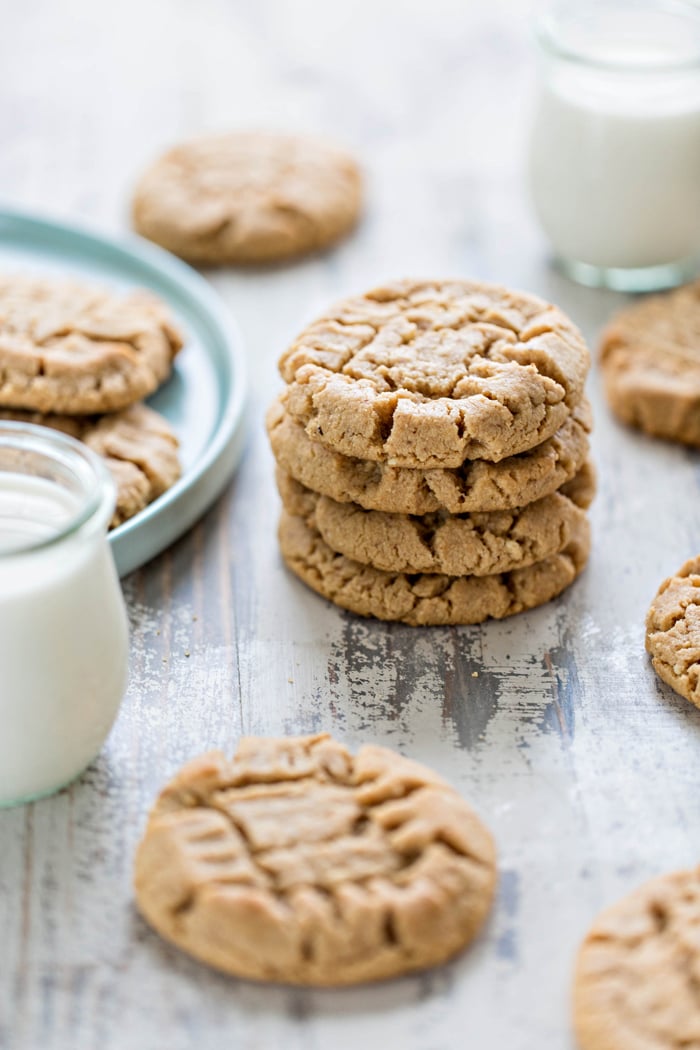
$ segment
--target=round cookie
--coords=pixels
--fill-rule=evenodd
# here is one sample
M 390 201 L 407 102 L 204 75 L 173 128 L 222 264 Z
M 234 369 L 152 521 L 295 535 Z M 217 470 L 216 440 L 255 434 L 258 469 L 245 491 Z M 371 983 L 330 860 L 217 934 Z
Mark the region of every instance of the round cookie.
M 533 449 L 495 463 L 484 460 L 466 460 L 460 468 L 424 470 L 396 467 L 383 463 L 344 456 L 309 438 L 303 426 L 292 418 L 285 409 L 286 399 L 283 395 L 271 406 L 267 416 L 267 429 L 274 457 L 285 471 L 308 488 L 340 502 L 354 502 L 367 509 L 403 514 L 421 515 L 443 510 L 456 514 L 478 511 L 506 510 L 531 503 L 559 489 L 581 469 L 588 453 L 588 435 L 591 429 L 591 411 L 587 401 L 581 402 L 552 437 Z
M 339 503 L 308 489 L 278 469 L 277 482 L 283 504 L 288 513 L 302 517 L 331 549 L 357 562 L 390 572 L 486 576 L 529 566 L 566 547 L 579 530 L 594 493 L 593 470 L 586 470 L 586 477 L 573 480 L 573 499 L 562 492 L 553 493 L 530 505 L 512 511 L 496 511 L 456 516 L 440 512 L 420 517 L 365 510 L 356 504 Z
M 649 434 L 693 446 L 700 446 L 700 281 L 665 295 L 648 298 L 616 315 L 603 332 L 600 353 L 606 393 L 610 406 L 620 420 Z
M 177 438 L 165 419 L 144 404 L 136 404 L 119 412 L 101 417 L 78 417 L 0 410 L 0 419 L 12 419 L 57 429 L 83 442 L 105 459 L 117 489 L 116 507 L 109 528 L 114 528 L 143 509 L 174 484 L 181 475 Z
M 329 246 L 348 233 L 357 222 L 361 207 L 361 178 L 357 165 L 348 154 L 322 139 L 258 132 L 241 132 L 204 137 L 178 145 L 159 158 L 145 173 L 134 191 L 133 224 L 140 233 L 183 258 L 196 263 L 260 263 L 283 260 Z
M 429 769 L 380 746 L 363 746 L 355 756 L 326 734 L 307 737 L 242 739 L 233 760 L 216 751 L 188 763 L 159 795 L 136 855 L 134 883 L 138 908 L 160 934 L 200 960 L 236 976 L 305 985 L 341 985 L 384 978 L 443 962 L 472 941 L 491 907 L 496 877 L 494 844 L 489 833 L 459 794 Z
M 576 967 L 574 990 L 574 1025 L 580 1050 L 678 1050 L 682 1047 L 692 1048 L 700 1045 L 700 999 L 698 995 L 700 976 L 700 869 L 668 874 L 650 881 L 600 914 L 581 946 Z
M 700 556 L 689 560 L 681 567 L 676 575 L 665 580 L 662 584 L 650 607 L 646 620 L 646 649 L 650 653 L 654 669 L 661 679 L 693 704 L 700 707 Z
M 164 305 L 154 296 L 143 290 L 117 294 L 73 281 L 43 277 L 9 276 L 0 277 L 0 406 L 25 409 L 46 413 L 93 414 L 119 410 L 153 393 L 170 375 L 173 359 L 183 343 Z
M 536 297 L 497 286 L 461 280 L 435 282 L 403 280 L 341 302 L 306 329 L 280 359 L 280 372 L 289 385 L 287 408 L 311 438 L 344 455 L 412 468 L 456 468 L 467 459 L 500 460 L 532 448 L 552 436 L 580 401 L 589 364 L 588 352 L 580 332 L 560 310 Z
M 289 569 L 313 590 L 338 605 L 359 615 L 416 625 L 476 624 L 490 618 L 501 619 L 545 603 L 557 596 L 572 583 L 585 567 L 590 547 L 590 531 L 588 522 L 584 515 L 572 540 L 562 551 L 526 568 L 484 577 L 391 573 L 363 565 L 333 551 L 303 518 L 283 512 L 278 532 L 282 555 Z

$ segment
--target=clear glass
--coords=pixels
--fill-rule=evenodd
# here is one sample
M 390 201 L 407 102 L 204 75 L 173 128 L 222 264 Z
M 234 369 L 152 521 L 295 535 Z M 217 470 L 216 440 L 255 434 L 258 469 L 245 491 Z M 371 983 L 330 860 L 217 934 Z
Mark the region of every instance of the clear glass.
M 17 804 L 55 792 L 78 776 L 98 754 L 114 722 L 126 685 L 128 664 L 128 633 L 125 607 L 106 534 L 115 504 L 114 484 L 102 461 L 78 441 L 46 428 L 11 422 L 0 422 L 0 805 Z
M 532 201 L 561 269 L 581 283 L 632 291 L 645 291 L 679 284 L 696 273 L 700 265 L 700 6 L 683 0 L 594 0 L 590 2 L 559 3 L 549 8 L 538 22 L 539 69 L 537 102 L 530 143 L 529 170 Z

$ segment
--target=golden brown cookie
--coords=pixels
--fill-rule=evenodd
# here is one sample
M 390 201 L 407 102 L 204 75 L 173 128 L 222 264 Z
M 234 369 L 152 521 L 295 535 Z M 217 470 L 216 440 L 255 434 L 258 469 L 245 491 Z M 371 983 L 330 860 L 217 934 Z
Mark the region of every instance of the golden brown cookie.
M 267 428 L 272 449 L 279 466 L 306 487 L 340 502 L 354 502 L 367 509 L 403 514 L 421 515 L 443 510 L 456 514 L 478 511 L 505 510 L 531 503 L 559 489 L 581 469 L 588 453 L 588 437 L 591 427 L 590 405 L 585 400 L 577 406 L 559 430 L 550 438 L 533 449 L 494 463 L 484 460 L 466 460 L 460 468 L 424 470 L 396 467 L 383 463 L 344 456 L 309 438 L 303 426 L 286 412 L 284 395 L 273 403 L 267 415 Z
M 404 280 L 341 302 L 306 329 L 280 359 L 280 370 L 289 387 L 287 409 L 305 428 L 308 436 L 345 455 L 406 467 L 427 469 L 460 467 L 467 458 L 498 461 L 541 444 L 560 428 L 581 399 L 590 357 L 580 332 L 560 310 L 536 297 L 497 286 L 459 280 L 435 282 Z
M 143 509 L 174 484 L 181 475 L 177 438 L 165 419 L 144 404 L 136 404 L 119 412 L 100 417 L 76 417 L 7 410 L 0 410 L 0 419 L 13 419 L 59 430 L 81 441 L 104 458 L 116 484 L 117 492 L 116 506 L 110 527 L 114 528 Z
M 700 556 L 687 561 L 674 576 L 666 579 L 662 584 L 650 607 L 646 621 L 646 647 L 651 656 L 654 669 L 661 679 L 696 706 L 700 707 Z
M 142 290 L 118 294 L 69 280 L 44 277 L 0 276 L 0 407 L 27 409 L 44 413 L 93 414 L 119 410 L 153 393 L 170 375 L 173 359 L 182 344 L 164 305 L 154 296 Z
M 333 551 L 302 518 L 283 512 L 279 528 L 279 539 L 283 557 L 290 570 L 312 589 L 341 607 L 363 616 L 418 625 L 475 624 L 490 618 L 501 619 L 545 603 L 558 595 L 569 586 L 585 567 L 590 547 L 590 529 L 585 515 L 570 543 L 561 551 L 531 566 L 506 573 L 480 577 L 392 573 L 365 566 Z
M 183 258 L 198 263 L 259 263 L 282 260 L 328 246 L 340 239 L 356 224 L 361 208 L 361 178 L 357 165 L 348 154 L 322 139 L 260 132 L 239 132 L 201 138 L 178 145 L 157 160 L 142 177 L 134 193 L 133 218 L 136 230 Z
M 585 939 L 578 955 L 574 988 L 574 1024 L 580 1050 L 678 1050 L 700 1046 L 700 869 L 664 875 L 649 882 L 601 913 Z
M 307 737 L 242 739 L 233 760 L 216 751 L 188 763 L 161 793 L 151 813 L 135 862 L 135 892 L 140 912 L 160 934 L 200 960 L 239 977 L 296 984 L 339 985 L 384 978 L 443 962 L 473 939 L 491 907 L 496 877 L 494 844 L 488 832 L 462 797 L 432 771 L 383 747 L 364 746 L 354 756 L 326 734 Z
M 623 422 L 653 435 L 700 447 L 700 281 L 667 294 L 648 298 L 616 315 L 603 333 L 601 344 L 601 362 L 607 398 L 613 411 Z
M 441 512 L 420 517 L 366 510 L 353 503 L 340 503 L 315 493 L 278 469 L 277 482 L 284 507 L 289 514 L 302 517 L 309 527 L 317 532 L 331 549 L 355 561 L 389 572 L 487 576 L 529 566 L 565 548 L 580 531 L 587 507 L 594 496 L 593 471 L 587 471 L 587 480 L 577 479 L 573 485 L 573 499 L 560 490 L 520 509 L 469 514 L 457 516 Z

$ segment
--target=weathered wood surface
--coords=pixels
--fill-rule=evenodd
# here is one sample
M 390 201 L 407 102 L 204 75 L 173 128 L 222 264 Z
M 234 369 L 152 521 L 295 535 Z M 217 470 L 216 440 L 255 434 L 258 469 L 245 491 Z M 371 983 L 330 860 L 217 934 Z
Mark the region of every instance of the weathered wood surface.
M 575 946 L 596 910 L 649 875 L 698 861 L 700 714 L 656 682 L 643 652 L 643 617 L 659 581 L 700 547 L 699 457 L 624 431 L 610 420 L 592 374 L 600 493 L 593 510 L 595 545 L 588 572 L 561 601 L 517 619 L 475 628 L 422 630 L 363 622 L 326 605 L 283 571 L 275 547 L 277 504 L 262 423 L 263 409 L 278 387 L 275 357 L 302 323 L 334 297 L 395 275 L 471 274 L 539 291 L 568 309 L 592 340 L 620 297 L 576 288 L 551 272 L 527 202 L 522 165 L 532 69 L 529 42 L 519 3 L 362 1 L 343 5 L 310 0 L 92 3 L 86 0 L 5 4 L 0 45 L 0 195 L 4 201 L 116 231 L 125 224 L 129 186 L 142 164 L 164 144 L 191 132 L 246 123 L 327 131 L 344 139 L 365 159 L 370 210 L 358 234 L 336 253 L 288 268 L 211 275 L 247 336 L 253 383 L 250 443 L 244 465 L 224 498 L 185 539 L 125 583 L 132 624 L 132 685 L 104 754 L 79 783 L 51 801 L 0 813 L 0 1047 L 4 1050 L 210 1050 L 223 1044 L 236 1050 L 400 1047 L 406 1050 L 568 1050 L 568 989 Z M 131 857 L 150 801 L 163 780 L 186 758 L 209 747 L 232 748 L 239 734 L 301 732 L 327 728 L 353 745 L 371 738 L 437 767 L 471 799 L 496 832 L 501 862 L 500 896 L 490 925 L 477 945 L 452 965 L 419 977 L 346 992 L 312 992 L 252 986 L 215 975 L 166 946 L 136 917 L 130 890 Z

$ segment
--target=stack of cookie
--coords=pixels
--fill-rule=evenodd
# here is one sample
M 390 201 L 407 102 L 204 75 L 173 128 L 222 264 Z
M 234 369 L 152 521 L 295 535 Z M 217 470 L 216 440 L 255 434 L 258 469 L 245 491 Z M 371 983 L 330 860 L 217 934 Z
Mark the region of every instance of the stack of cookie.
M 140 401 L 154 392 L 170 375 L 174 357 L 181 346 L 181 337 L 173 326 L 163 303 L 143 290 L 119 295 L 63 279 L 10 276 L 0 279 L 0 417 L 48 426 L 79 439 L 104 458 L 118 488 L 112 528 L 138 512 L 173 484 L 181 474 L 177 439 L 165 420 Z
M 342 302 L 306 329 L 279 361 L 287 388 L 268 413 L 268 431 L 278 467 L 278 485 L 284 506 L 279 534 L 283 557 L 290 569 L 318 593 L 359 614 L 414 624 L 464 624 L 511 615 L 553 599 L 580 574 L 589 554 L 590 536 L 586 510 L 594 494 L 594 475 L 588 459 L 589 407 L 582 394 L 590 357 L 580 332 L 558 308 L 532 296 L 469 281 L 402 281 Z

